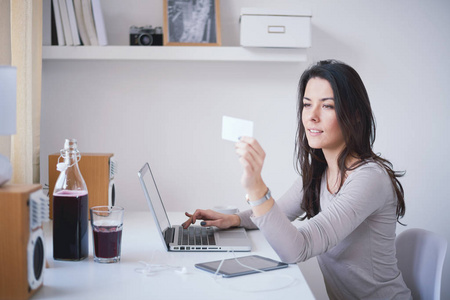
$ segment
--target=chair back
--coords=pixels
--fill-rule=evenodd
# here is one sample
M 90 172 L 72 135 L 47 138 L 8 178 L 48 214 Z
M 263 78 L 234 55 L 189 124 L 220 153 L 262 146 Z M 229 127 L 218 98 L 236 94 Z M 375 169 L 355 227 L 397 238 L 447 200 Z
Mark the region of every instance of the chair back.
M 397 237 L 395 242 L 396 246 L 396 254 L 398 262 L 398 267 L 402 273 L 403 278 L 406 284 L 411 291 L 412 296 L 414 300 L 425 299 L 433 299 L 440 300 L 441 281 L 443 265 L 447 247 L 447 240 L 433 232 L 417 228 L 413 228 L 401 232 Z

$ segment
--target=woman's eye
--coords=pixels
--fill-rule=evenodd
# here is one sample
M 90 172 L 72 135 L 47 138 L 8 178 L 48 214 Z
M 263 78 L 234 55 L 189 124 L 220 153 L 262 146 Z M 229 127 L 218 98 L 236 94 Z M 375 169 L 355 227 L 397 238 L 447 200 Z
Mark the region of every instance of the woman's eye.
M 312 104 L 307 103 L 303 103 L 303 107 L 308 107 Z
M 323 107 L 327 109 L 334 109 L 334 107 L 335 106 L 331 105 L 324 104 Z

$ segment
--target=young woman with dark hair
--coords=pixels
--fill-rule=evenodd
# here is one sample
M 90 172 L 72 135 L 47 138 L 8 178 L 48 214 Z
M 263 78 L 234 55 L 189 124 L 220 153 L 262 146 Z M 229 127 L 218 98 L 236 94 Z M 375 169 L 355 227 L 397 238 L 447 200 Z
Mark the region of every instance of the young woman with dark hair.
M 250 229 L 259 228 L 282 260 L 291 263 L 301 262 L 317 255 L 330 299 L 410 299 L 411 295 L 398 268 L 395 253 L 395 236 L 396 224 L 405 213 L 404 192 L 398 179 L 402 174 L 394 171 L 390 162 L 375 154 L 372 149 L 375 138 L 375 124 L 367 92 L 359 75 L 353 68 L 341 62 L 330 60 L 317 63 L 303 73 L 299 83 L 298 126 L 296 141 L 297 168 L 301 175 L 283 197 L 275 202 L 261 176 L 265 153 L 261 146 L 254 138 L 242 137 L 236 145 L 236 152 L 243 167 L 241 182 L 247 193 L 247 200 L 252 209 L 233 215 L 225 215 L 209 210 L 196 210 L 193 214 L 185 213 L 189 218 L 184 224 L 185 228 L 201 219 L 201 226 L 215 226 L 222 228 L 240 226 Z M 291 222 L 297 218 L 304 220 L 304 225 L 297 229 Z
M 397 220 L 403 216 L 405 212 L 404 194 L 402 186 L 396 178 L 404 175 L 392 170 L 392 164 L 374 153 L 372 149 L 376 133 L 376 129 L 368 95 L 360 77 L 354 69 L 347 65 L 332 60 L 320 62 L 302 75 L 299 85 L 299 97 L 303 100 L 307 84 L 311 78 L 320 78 L 329 82 L 334 95 L 334 102 L 337 120 L 345 141 L 345 147 L 338 158 L 339 175 L 335 184 L 340 189 L 349 173 L 360 165 L 371 161 L 375 162 L 385 169 L 389 176 L 397 196 Z M 296 146 L 298 161 L 298 169 L 302 175 L 304 192 L 302 207 L 306 213 L 305 218 L 310 218 L 319 213 L 320 209 L 320 182 L 327 165 L 322 149 L 315 149 L 309 145 L 304 124 L 299 121 L 297 132 Z M 302 116 L 305 105 L 310 106 L 300 100 L 298 110 L 298 121 L 302 120 Z M 347 164 L 348 161 L 355 161 L 355 164 Z

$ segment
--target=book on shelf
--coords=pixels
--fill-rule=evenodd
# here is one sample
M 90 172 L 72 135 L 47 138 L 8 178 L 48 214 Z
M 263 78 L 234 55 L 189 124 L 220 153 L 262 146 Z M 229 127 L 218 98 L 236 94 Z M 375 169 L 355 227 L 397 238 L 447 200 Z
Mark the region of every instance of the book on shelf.
M 73 1 L 75 12 L 76 19 L 80 36 L 82 44 L 86 46 L 87 46 L 91 45 L 88 34 L 86 28 L 83 13 L 82 4 L 82 0 L 73 0 Z
M 43 0 L 43 45 L 74 46 L 82 45 L 87 46 L 91 45 L 96 46 L 100 45 L 104 46 L 108 44 L 105 24 L 102 10 L 100 0 Z
M 107 39 L 105 26 L 102 9 L 101 8 L 100 0 L 92 0 L 92 11 L 97 35 L 98 43 L 101 46 L 105 46 L 108 44 Z
M 75 16 L 74 5 L 72 0 L 66 0 L 66 3 L 69 20 L 71 32 L 72 34 L 73 44 L 76 46 L 81 45 L 79 35 L 76 18 Z
M 65 40 L 67 46 L 73 46 L 74 44 L 71 30 L 70 25 L 69 17 L 67 7 L 66 0 L 59 0 L 59 5 L 60 13 Z
M 93 15 L 92 10 L 92 5 L 91 0 L 82 0 L 82 5 L 83 15 L 85 23 L 85 25 L 89 39 L 92 46 L 97 46 L 99 45 L 97 37 Z
M 60 13 L 59 0 L 52 0 L 52 4 L 54 21 L 56 30 L 57 40 L 57 45 L 62 46 L 66 45 L 65 40 L 64 32 L 62 26 L 62 22 Z

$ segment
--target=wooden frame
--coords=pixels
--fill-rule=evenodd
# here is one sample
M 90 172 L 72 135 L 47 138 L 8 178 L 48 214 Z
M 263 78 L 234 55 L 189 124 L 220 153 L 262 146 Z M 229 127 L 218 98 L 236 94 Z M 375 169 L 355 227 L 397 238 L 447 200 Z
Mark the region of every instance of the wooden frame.
M 220 11 L 219 0 L 164 0 L 164 22 L 163 33 L 164 45 L 177 46 L 221 46 L 220 20 Z

